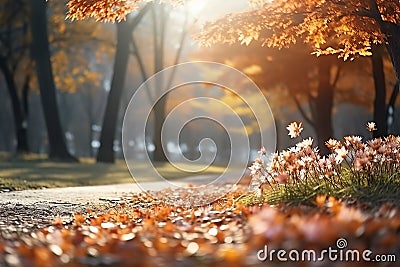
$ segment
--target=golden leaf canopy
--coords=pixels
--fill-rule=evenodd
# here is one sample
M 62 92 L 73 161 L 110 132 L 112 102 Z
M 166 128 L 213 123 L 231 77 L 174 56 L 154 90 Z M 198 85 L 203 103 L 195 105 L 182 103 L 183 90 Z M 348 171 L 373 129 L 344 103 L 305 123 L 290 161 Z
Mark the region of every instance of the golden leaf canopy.
M 204 46 L 209 46 L 216 43 L 226 43 L 230 44 L 239 42 L 247 45 L 253 40 L 259 40 L 264 46 L 281 48 L 286 47 L 301 40 L 311 45 L 317 55 L 328 54 L 337 54 L 345 59 L 360 55 L 370 55 L 370 48 L 373 43 L 384 43 L 386 37 L 382 32 L 382 28 L 391 24 L 398 26 L 400 22 L 400 1 L 396 0 L 277 0 L 249 0 L 250 8 L 244 12 L 228 15 L 215 21 L 206 23 L 202 32 L 198 38 Z
M 69 0 L 67 6 L 68 10 L 67 19 L 76 20 L 80 20 L 90 18 L 94 18 L 98 21 L 107 22 L 118 22 L 124 20 L 128 14 L 137 9 L 138 9 L 141 3 L 151 2 L 151 0 Z M 160 3 L 169 2 L 174 5 L 182 4 L 185 0 L 159 0 Z
M 94 18 L 98 21 L 108 22 L 112 22 L 124 20 L 127 15 L 138 8 L 138 2 L 142 2 L 139 0 L 112 0 L 114 1 L 106 0 L 70 0 L 67 5 L 68 11 L 67 18 L 73 20 L 80 20 L 88 18 Z

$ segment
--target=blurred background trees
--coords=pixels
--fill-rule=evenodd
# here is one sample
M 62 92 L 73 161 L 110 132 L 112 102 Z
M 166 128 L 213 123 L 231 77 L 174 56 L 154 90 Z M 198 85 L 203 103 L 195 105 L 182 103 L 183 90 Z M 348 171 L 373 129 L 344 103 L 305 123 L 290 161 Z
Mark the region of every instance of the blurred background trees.
M 31 55 L 35 65 L 36 72 L 44 114 L 48 136 L 49 150 L 49 159 L 66 160 L 73 160 L 73 158 L 70 154 L 67 149 L 63 132 L 60 120 L 58 107 L 56 98 L 54 78 L 51 63 L 49 47 L 49 40 L 47 28 L 46 2 L 42 0 L 31 0 L 29 5 L 30 9 L 29 22 L 31 37 Z
M 232 44 L 237 43 L 248 45 L 253 41 L 258 41 L 262 46 L 275 47 L 280 49 L 289 47 L 300 42 L 308 44 L 313 54 L 321 56 L 317 62 L 319 72 L 319 89 L 313 106 L 318 110 L 314 117 L 317 134 L 320 146 L 331 133 L 332 124 L 327 115 L 332 106 L 332 88 L 329 75 L 331 67 L 325 55 L 337 55 L 344 60 L 352 60 L 361 56 L 372 56 L 372 69 L 375 87 L 375 94 L 373 120 L 377 123 L 379 131 L 374 132 L 375 136 L 382 136 L 388 134 L 388 118 L 394 114 L 388 114 L 388 107 L 386 96 L 385 74 L 383 68 L 383 46 L 387 47 L 386 51 L 391 61 L 397 80 L 400 76 L 400 3 L 396 1 L 367 0 L 369 1 L 354 0 L 328 1 L 322 3 L 314 0 L 300 1 L 281 0 L 277 1 L 267 1 L 249 0 L 252 7 L 246 11 L 230 14 L 217 20 L 207 23 L 199 39 L 205 45 L 220 43 Z M 395 83 L 391 99 L 394 100 L 398 90 L 398 82 Z M 326 127 L 321 128 L 323 121 Z
M 268 96 L 274 98 L 270 103 L 275 110 L 282 109 L 282 105 L 288 107 L 292 112 L 296 112 L 300 115 L 299 119 L 313 127 L 320 148 L 330 136 L 346 134 L 340 129 L 353 127 L 344 125 L 340 127 L 334 127 L 336 115 L 340 106 L 348 104 L 368 109 L 368 113 L 372 111 L 372 119 L 376 117 L 374 113 L 383 109 L 385 118 L 382 119 L 386 122 L 386 94 L 383 100 L 384 104 L 383 108 L 373 105 L 375 87 L 372 57 L 363 57 L 353 61 L 344 61 L 332 55 L 317 58 L 312 54 L 309 46 L 299 43 L 291 47 L 281 50 L 261 46 L 259 42 L 255 41 L 248 46 L 238 44 L 230 45 L 219 44 L 197 52 L 199 57 L 213 60 L 233 66 L 251 77 L 264 92 Z M 384 90 L 378 89 L 378 93 L 384 93 L 386 88 L 393 88 L 395 80 L 390 60 L 383 50 L 383 54 L 379 56 L 382 61 L 382 70 L 386 75 L 383 82 Z M 274 117 L 285 125 L 289 122 L 277 112 Z M 284 127 L 280 127 L 282 131 L 286 131 Z
M 315 136 L 321 149 L 326 139 L 350 134 L 369 135 L 363 126 L 367 120 L 376 120 L 379 130 L 375 134 L 399 133 L 400 127 L 397 94 L 396 65 L 398 61 L 395 32 L 386 34 L 399 26 L 398 7 L 397 1 L 377 1 L 377 10 L 372 1 L 327 1 L 326 6 L 315 8 L 315 1 L 304 1 L 307 5 L 292 5 L 290 1 L 276 1 L 244 11 L 248 3 L 240 0 L 228 5 L 221 1 L 213 1 L 204 6 L 203 12 L 187 5 L 174 7 L 167 3 L 141 3 L 129 9 L 117 5 L 111 13 L 95 13 L 104 8 L 104 0 L 91 1 L 92 10 L 81 13 L 82 1 L 68 1 L 70 14 L 66 9 L 66 1 L 5 0 L 0 5 L 0 150 L 15 154 L 23 152 L 46 153 L 52 158 L 95 157 L 102 162 L 112 162 L 121 156 L 121 126 L 123 114 L 130 98 L 143 81 L 166 67 L 189 60 L 207 60 L 220 62 L 233 66 L 250 76 L 263 91 L 269 101 L 277 121 L 279 148 L 287 147 L 291 141 L 286 134 L 285 126 L 289 121 L 300 120 L 312 126 L 305 134 Z M 216 88 L 202 86 L 179 93 L 162 97 L 156 106 L 150 120 L 152 127 L 144 136 L 136 132 L 130 143 L 140 158 L 146 146 L 152 153 L 153 160 L 165 161 L 165 154 L 161 149 L 160 126 L 169 110 L 185 99 L 196 95 L 209 94 L 235 103 L 227 94 Z M 169 154 L 173 156 L 178 145 L 185 147 L 187 156 L 194 157 L 198 154 L 197 134 L 204 135 L 204 127 L 189 123 L 182 133 L 182 144 L 176 144 L 166 139 Z M 200 47 L 197 41 L 201 24 L 233 11 L 237 12 L 207 25 L 200 38 L 205 43 L 213 43 L 213 47 Z M 96 22 L 91 19 L 80 21 L 65 20 L 66 13 L 72 20 L 93 17 L 105 21 L 121 20 L 128 14 L 125 21 L 114 24 Z M 38 32 L 45 32 L 34 27 L 46 25 L 48 44 L 38 44 Z M 223 136 L 222 130 L 205 123 L 208 132 L 212 135 Z M 149 103 L 162 95 L 164 88 L 159 87 L 157 92 L 149 92 Z M 226 147 L 226 138 L 220 138 L 220 147 Z M 337 58 L 334 53 L 348 58 L 347 62 Z M 247 127 L 252 130 L 253 123 L 248 118 Z M 343 8 L 356 2 L 356 8 Z M 107 14 L 112 17 L 97 17 L 96 14 Z M 359 24 L 360 19 L 366 22 L 363 29 Z M 39 63 L 46 58 L 50 60 L 44 65 Z M 307 31 L 311 26 L 321 31 Z M 40 56 L 47 49 L 50 54 Z M 239 110 L 242 104 L 236 103 Z M 317 58 L 312 52 L 320 54 Z M 296 10 L 300 6 L 305 10 Z M 282 12 L 288 15 L 282 18 Z M 139 107 L 138 116 L 142 115 Z
M 126 20 L 116 24 L 117 40 L 114 61 L 113 73 L 111 81 L 109 94 L 107 99 L 107 103 L 103 120 L 102 129 L 99 141 L 100 145 L 97 156 L 97 161 L 113 163 L 114 161 L 114 141 L 116 137 L 116 130 L 118 118 L 118 113 L 120 105 L 121 97 L 124 87 L 129 60 L 132 35 L 134 30 L 138 25 L 149 8 L 149 4 L 142 8 L 132 19 L 129 15 Z
M 47 3 L 43 1 L 6 1 L 2 2 L 1 16 L 1 68 L 7 89 L 10 96 L 14 122 L 14 130 L 16 138 L 11 143 L 10 150 L 18 153 L 23 152 L 49 152 L 50 158 L 64 160 L 72 159 L 65 142 L 69 135 L 67 130 L 63 129 L 60 121 L 59 108 L 64 100 L 62 92 L 74 93 L 84 85 L 99 86 L 98 80 L 99 76 L 97 70 L 86 68 L 93 58 L 89 58 L 88 48 L 97 42 L 95 34 L 97 25 L 93 23 L 80 23 L 72 24 L 65 21 L 65 2 Z M 43 114 L 46 122 L 46 131 L 35 126 L 33 121 L 37 121 Z M 38 106 L 32 104 L 40 91 L 40 105 L 44 112 L 38 111 Z M 8 131 L 5 123 L 1 129 Z M 35 136 L 37 130 L 42 132 Z M 56 97 L 56 87 L 59 91 Z M 15 151 L 13 146 L 16 142 Z M 103 41 L 103 46 L 107 43 Z

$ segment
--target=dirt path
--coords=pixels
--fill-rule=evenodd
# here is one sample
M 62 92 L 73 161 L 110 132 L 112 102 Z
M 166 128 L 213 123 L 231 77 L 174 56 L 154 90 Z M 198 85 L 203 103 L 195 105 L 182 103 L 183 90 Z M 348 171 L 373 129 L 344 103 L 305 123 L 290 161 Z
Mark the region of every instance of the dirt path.
M 15 191 L 0 191 L 0 239 L 12 239 L 21 234 L 29 234 L 33 230 L 45 227 L 51 225 L 56 218 L 60 218 L 66 223 L 71 222 L 75 213 L 84 213 L 88 208 L 98 211 L 107 209 L 117 202 L 123 202 L 128 200 L 134 194 L 143 191 L 136 183 L 131 183 L 95 186 L 66 187 L 62 188 L 50 188 Z M 184 187 L 186 187 L 190 184 L 195 185 L 203 184 L 212 181 L 212 177 L 207 175 L 200 175 L 174 180 L 173 184 Z M 145 188 L 149 190 L 156 191 L 161 190 L 166 183 L 160 182 L 146 182 Z
M 88 208 L 95 209 L 106 209 L 110 204 L 125 200 L 135 193 L 141 192 L 141 190 L 135 183 L 126 184 L 74 187 L 28 190 L 5 192 L 0 193 L 0 239 L 11 239 L 17 236 L 29 233 L 33 230 L 45 227 L 51 225 L 55 218 L 60 218 L 66 223 L 71 221 L 74 213 L 85 212 Z M 160 188 L 160 183 L 155 182 L 150 186 L 155 189 Z

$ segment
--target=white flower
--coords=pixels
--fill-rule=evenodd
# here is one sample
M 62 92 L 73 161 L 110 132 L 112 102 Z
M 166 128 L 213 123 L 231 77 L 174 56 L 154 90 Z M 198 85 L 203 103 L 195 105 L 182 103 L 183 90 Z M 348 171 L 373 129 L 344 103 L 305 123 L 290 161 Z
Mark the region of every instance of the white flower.
M 348 150 L 343 146 L 340 148 L 335 149 L 335 153 L 336 153 L 335 159 L 338 165 L 339 164 L 346 158 L 346 157 L 348 153 Z
M 340 144 L 340 142 L 338 140 L 334 139 L 330 138 L 332 139 L 329 139 L 329 140 L 325 142 L 325 144 L 327 147 L 327 148 L 332 150 L 338 148 Z
M 310 137 L 306 139 L 301 142 L 296 144 L 296 147 L 304 149 L 304 148 L 311 147 L 313 143 L 313 139 Z
M 289 132 L 289 134 L 288 134 L 291 138 L 295 138 L 295 137 L 299 136 L 303 129 L 302 122 L 301 122 L 298 124 L 297 122 L 293 122 L 286 127 L 286 128 Z
M 363 137 L 357 136 L 345 136 L 344 138 L 345 140 L 347 145 L 351 145 L 358 146 L 361 144 L 362 138 Z
M 261 171 L 263 166 L 258 162 L 257 161 L 253 163 L 249 168 L 251 171 L 251 175 L 255 175 L 257 173 Z
M 376 126 L 375 122 L 368 122 L 366 126 L 368 131 L 372 132 L 373 131 L 377 130 L 376 127 Z

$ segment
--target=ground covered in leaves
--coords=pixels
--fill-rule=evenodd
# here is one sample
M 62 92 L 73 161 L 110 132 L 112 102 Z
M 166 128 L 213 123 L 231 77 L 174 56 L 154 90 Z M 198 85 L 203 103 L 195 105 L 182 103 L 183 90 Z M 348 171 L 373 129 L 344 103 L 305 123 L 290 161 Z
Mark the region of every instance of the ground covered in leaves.
M 0 244 L 0 266 L 228 266 L 280 266 L 284 264 L 306 266 L 398 266 L 400 258 L 400 212 L 398 207 L 386 204 L 378 206 L 368 206 L 358 203 L 344 203 L 334 198 L 318 197 L 312 206 L 272 206 L 268 205 L 246 206 L 237 201 L 244 193 L 244 189 L 239 188 L 207 206 L 191 207 L 166 205 L 164 200 L 141 193 L 128 196 L 106 206 L 73 214 L 71 219 L 64 217 L 54 219 L 49 226 L 12 236 L 3 235 Z M 346 261 L 339 257 L 342 250 L 342 257 L 347 250 L 360 251 L 370 250 L 372 254 L 367 257 L 374 261 L 380 256 L 393 261 L 393 254 L 398 262 L 367 263 L 364 259 Z M 280 249 L 287 251 L 286 257 L 289 262 L 283 262 L 269 252 Z M 323 249 L 334 248 L 338 257 L 335 261 L 331 261 L 327 254 L 321 254 Z M 317 259 L 301 259 L 301 253 L 306 250 L 315 250 Z M 300 262 L 290 259 L 288 253 L 293 250 L 299 251 Z M 164 198 L 170 196 L 176 199 L 176 192 L 166 190 Z M 297 254 L 290 253 L 294 260 Z

